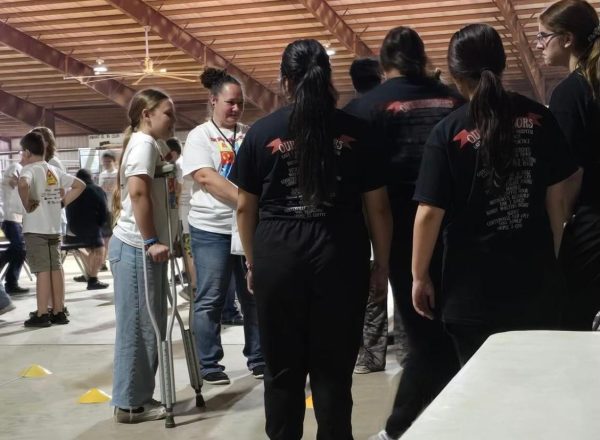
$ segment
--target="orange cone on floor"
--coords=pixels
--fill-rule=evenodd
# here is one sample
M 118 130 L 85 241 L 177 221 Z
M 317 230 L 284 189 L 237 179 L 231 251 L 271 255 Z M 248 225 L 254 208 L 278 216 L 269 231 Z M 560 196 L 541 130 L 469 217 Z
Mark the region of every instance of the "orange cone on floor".
M 85 393 L 79 398 L 78 402 L 82 404 L 99 403 L 104 403 L 110 400 L 111 396 L 106 393 L 98 388 L 92 388 Z
M 23 370 L 19 373 L 20 377 L 27 378 L 37 378 L 47 376 L 53 373 L 40 365 L 34 364 Z
M 313 403 L 313 399 L 311 394 L 306 400 L 306 408 L 314 409 Z

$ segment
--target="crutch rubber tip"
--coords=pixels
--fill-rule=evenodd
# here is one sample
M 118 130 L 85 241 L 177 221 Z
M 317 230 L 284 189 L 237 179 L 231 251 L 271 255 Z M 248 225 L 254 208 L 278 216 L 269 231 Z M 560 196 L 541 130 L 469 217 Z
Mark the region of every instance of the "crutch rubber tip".
M 200 395 L 196 395 L 196 407 L 205 407 L 205 401 L 202 395 L 198 394 Z
M 165 427 L 168 428 L 174 428 L 176 425 L 174 419 L 175 418 L 171 415 L 167 415 L 165 419 Z

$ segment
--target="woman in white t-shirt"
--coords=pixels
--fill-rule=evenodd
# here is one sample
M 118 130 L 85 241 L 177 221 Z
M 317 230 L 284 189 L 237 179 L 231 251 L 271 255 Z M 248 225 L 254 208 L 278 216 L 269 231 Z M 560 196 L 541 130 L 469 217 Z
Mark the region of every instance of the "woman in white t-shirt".
M 244 102 L 243 94 L 239 81 L 222 70 L 207 68 L 201 76 L 201 83 L 210 91 L 209 106 L 211 113 L 210 120 L 189 132 L 183 152 L 182 169 L 184 179 L 189 175 L 193 180 L 191 208 L 188 218 L 191 238 L 191 244 L 197 280 L 197 291 L 194 301 L 194 322 L 193 327 L 202 375 L 205 381 L 212 384 L 227 384 L 231 382 L 224 372 L 225 367 L 219 363 L 224 356 L 220 337 L 221 317 L 232 272 L 236 281 L 236 288 L 244 317 L 245 346 L 243 352 L 247 359 L 247 365 L 257 379 L 263 379 L 264 362 L 260 347 L 255 301 L 247 289 L 245 281 L 245 262 L 242 256 L 231 254 L 233 215 L 237 205 L 238 188 L 227 180 L 237 153 L 248 127 L 238 122 L 242 114 Z
M 112 402 L 115 407 L 115 420 L 121 423 L 134 423 L 165 418 L 165 408 L 153 400 L 157 359 L 157 347 L 156 338 L 147 308 L 144 285 L 143 258 L 147 258 L 148 286 L 151 307 L 163 335 L 166 329 L 168 284 L 167 275 L 167 263 L 169 255 L 166 201 L 167 197 L 164 180 L 155 176 L 155 171 L 163 162 L 156 139 L 167 139 L 172 136 L 175 123 L 175 110 L 172 102 L 166 94 L 153 88 L 139 91 L 132 99 L 129 110 L 130 125 L 126 130 L 113 206 L 114 214 L 118 219 L 109 244 L 108 256 L 114 278 L 116 325 L 116 334 Z

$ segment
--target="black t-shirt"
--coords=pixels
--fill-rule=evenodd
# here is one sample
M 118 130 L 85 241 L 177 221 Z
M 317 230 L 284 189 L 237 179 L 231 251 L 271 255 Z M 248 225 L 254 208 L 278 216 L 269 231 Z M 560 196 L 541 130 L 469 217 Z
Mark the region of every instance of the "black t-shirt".
M 555 281 L 552 276 L 556 271 L 552 235 L 545 206 L 546 188 L 563 180 L 575 172 L 577 167 L 554 117 L 544 106 L 517 94 L 511 94 L 516 113 L 515 122 L 513 166 L 507 178 L 504 191 L 487 191 L 488 170 L 482 165 L 480 155 L 480 136 L 469 114 L 469 105 L 465 105 L 446 118 L 435 127 L 426 144 L 414 199 L 446 210 L 443 294 L 445 304 L 442 317 L 447 321 L 480 322 L 490 319 L 507 320 L 517 311 L 525 313 L 536 311 L 536 297 L 542 298 Z
M 576 70 L 561 82 L 553 91 L 549 107 L 556 118 L 569 144 L 577 159 L 578 163 L 584 170 L 582 187 L 579 202 L 584 205 L 592 205 L 600 208 L 600 103 L 594 100 L 591 87 L 580 71 Z
M 66 207 L 67 220 L 69 229 L 76 235 L 80 237 L 94 237 L 98 235 L 101 227 L 106 221 L 108 217 L 108 212 L 106 196 L 105 192 L 98 186 L 94 184 L 87 184 L 81 195 Z
M 362 215 L 362 205 L 361 194 L 384 186 L 384 180 L 381 171 L 381 158 L 376 148 L 367 148 L 365 142 L 369 142 L 369 134 L 365 122 L 336 109 L 334 120 L 334 140 L 331 147 L 335 149 L 335 164 L 337 183 L 334 197 L 329 205 L 307 206 L 299 192 L 297 181 L 298 164 L 292 140 L 288 128 L 288 122 L 292 106 L 287 106 L 257 121 L 248 131 L 240 148 L 229 179 L 240 188 L 259 197 L 259 211 L 261 220 L 270 219 L 316 219 L 328 217 L 333 214 L 352 215 Z
M 464 99 L 457 93 L 439 81 L 428 78 L 397 77 L 388 80 L 347 105 L 344 110 L 371 123 L 371 130 L 377 133 L 385 146 L 389 164 L 387 181 L 389 194 L 392 199 L 397 198 L 411 200 L 422 157 L 423 147 L 433 127 L 442 119 L 463 103 Z

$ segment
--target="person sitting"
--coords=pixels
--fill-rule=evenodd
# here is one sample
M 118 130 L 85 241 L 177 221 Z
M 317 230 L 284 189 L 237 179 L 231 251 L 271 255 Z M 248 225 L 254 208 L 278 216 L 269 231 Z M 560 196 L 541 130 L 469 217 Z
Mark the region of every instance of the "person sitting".
M 84 250 L 78 249 L 77 251 L 83 262 L 86 272 L 86 276 L 75 277 L 76 281 L 87 281 L 87 290 L 95 290 L 108 288 L 108 284 L 99 281 L 97 275 L 104 261 L 104 243 L 102 237 L 102 227 L 106 222 L 108 214 L 106 197 L 102 188 L 94 184 L 90 173 L 85 169 L 80 169 L 75 175 L 86 184 L 83 194 L 67 208 L 67 216 L 68 232 L 64 240 L 65 244 L 81 243 L 85 246 Z

